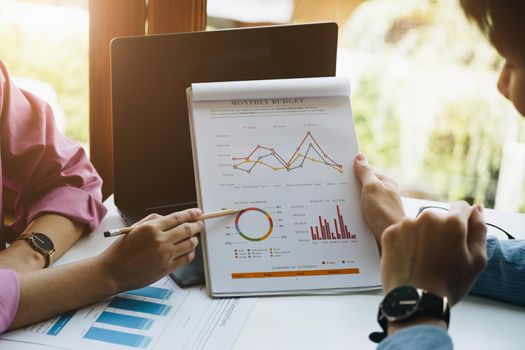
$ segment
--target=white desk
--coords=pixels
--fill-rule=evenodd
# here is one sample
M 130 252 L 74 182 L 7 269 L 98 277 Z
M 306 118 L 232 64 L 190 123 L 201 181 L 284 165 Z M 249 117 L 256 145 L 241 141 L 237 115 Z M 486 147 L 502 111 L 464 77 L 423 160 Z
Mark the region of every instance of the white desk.
M 300 296 L 259 298 L 234 347 L 235 350 L 280 349 L 374 349 L 375 345 L 368 340 L 369 331 L 380 330 L 375 319 L 381 296 L 380 292 L 367 292 L 357 294 L 329 296 Z M 457 349 L 525 349 L 525 309 L 477 297 L 468 297 L 452 309 L 450 332 Z M 110 197 L 105 203 L 109 211 L 101 226 L 92 234 L 85 237 L 61 258 L 57 263 L 66 263 L 98 254 L 113 241 L 102 237 L 102 232 L 110 228 L 121 227 L 123 223 Z M 525 215 L 499 213 L 486 209 L 487 221 L 497 223 L 519 237 L 525 238 Z M 32 350 L 49 349 L 49 347 L 4 341 L 0 340 L 0 349 Z M 429 205 L 428 201 L 404 199 L 407 214 L 413 215 L 421 205 Z

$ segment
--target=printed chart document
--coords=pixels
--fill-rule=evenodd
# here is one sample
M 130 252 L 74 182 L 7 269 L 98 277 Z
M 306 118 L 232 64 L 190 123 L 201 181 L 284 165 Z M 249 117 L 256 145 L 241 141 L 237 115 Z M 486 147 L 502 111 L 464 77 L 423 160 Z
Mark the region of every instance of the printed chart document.
M 200 287 L 183 289 L 179 287 L 169 278 L 165 278 L 152 285 L 138 290 L 129 291 L 83 308 L 43 322 L 1 335 L 2 339 L 48 345 L 55 349 L 102 349 L 106 350 L 139 349 L 199 350 L 208 349 L 230 349 L 235 342 L 255 303 L 255 298 L 228 298 L 212 300 Z
M 235 215 L 205 221 L 203 243 L 208 291 L 212 296 L 229 296 L 306 293 L 332 293 L 380 287 L 380 263 L 378 249 L 372 234 L 362 218 L 360 207 L 360 186 L 354 174 L 352 164 L 358 149 L 349 96 L 350 88 L 348 79 L 332 78 L 318 78 L 193 84 L 187 91 L 199 206 L 206 212 L 232 208 L 244 209 Z

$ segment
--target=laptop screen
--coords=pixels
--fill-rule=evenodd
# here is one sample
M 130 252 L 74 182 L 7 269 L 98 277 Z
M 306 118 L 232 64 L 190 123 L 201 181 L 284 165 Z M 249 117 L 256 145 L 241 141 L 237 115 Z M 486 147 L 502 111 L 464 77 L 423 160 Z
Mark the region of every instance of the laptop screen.
M 280 26 L 120 38 L 113 40 L 111 46 L 111 60 L 115 203 L 120 208 L 144 210 L 167 205 L 195 206 L 196 197 L 185 89 L 195 82 L 202 82 L 335 76 L 337 40 L 337 25 L 333 23 L 314 24 Z

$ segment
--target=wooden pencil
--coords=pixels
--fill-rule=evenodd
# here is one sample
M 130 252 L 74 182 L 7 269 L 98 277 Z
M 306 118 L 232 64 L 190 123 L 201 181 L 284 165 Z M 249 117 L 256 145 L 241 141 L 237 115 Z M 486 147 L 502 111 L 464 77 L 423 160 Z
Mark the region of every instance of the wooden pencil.
M 235 214 L 243 209 L 228 209 L 204 214 L 195 219 L 195 221 L 200 221 L 205 220 L 222 217 L 230 215 Z M 104 232 L 104 237 L 112 237 L 128 233 L 132 231 L 135 227 L 125 227 L 109 230 Z

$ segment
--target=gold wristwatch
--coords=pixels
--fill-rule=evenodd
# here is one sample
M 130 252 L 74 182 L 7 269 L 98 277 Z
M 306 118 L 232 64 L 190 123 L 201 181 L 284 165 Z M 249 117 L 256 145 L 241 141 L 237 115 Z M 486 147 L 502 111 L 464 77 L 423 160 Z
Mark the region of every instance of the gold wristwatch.
M 44 268 L 47 268 L 50 264 L 51 259 L 51 255 L 55 253 L 54 245 L 51 239 L 46 235 L 42 233 L 36 232 L 32 232 L 30 236 L 24 239 L 29 242 L 30 246 L 36 251 L 44 255 L 45 255 L 46 261 Z

